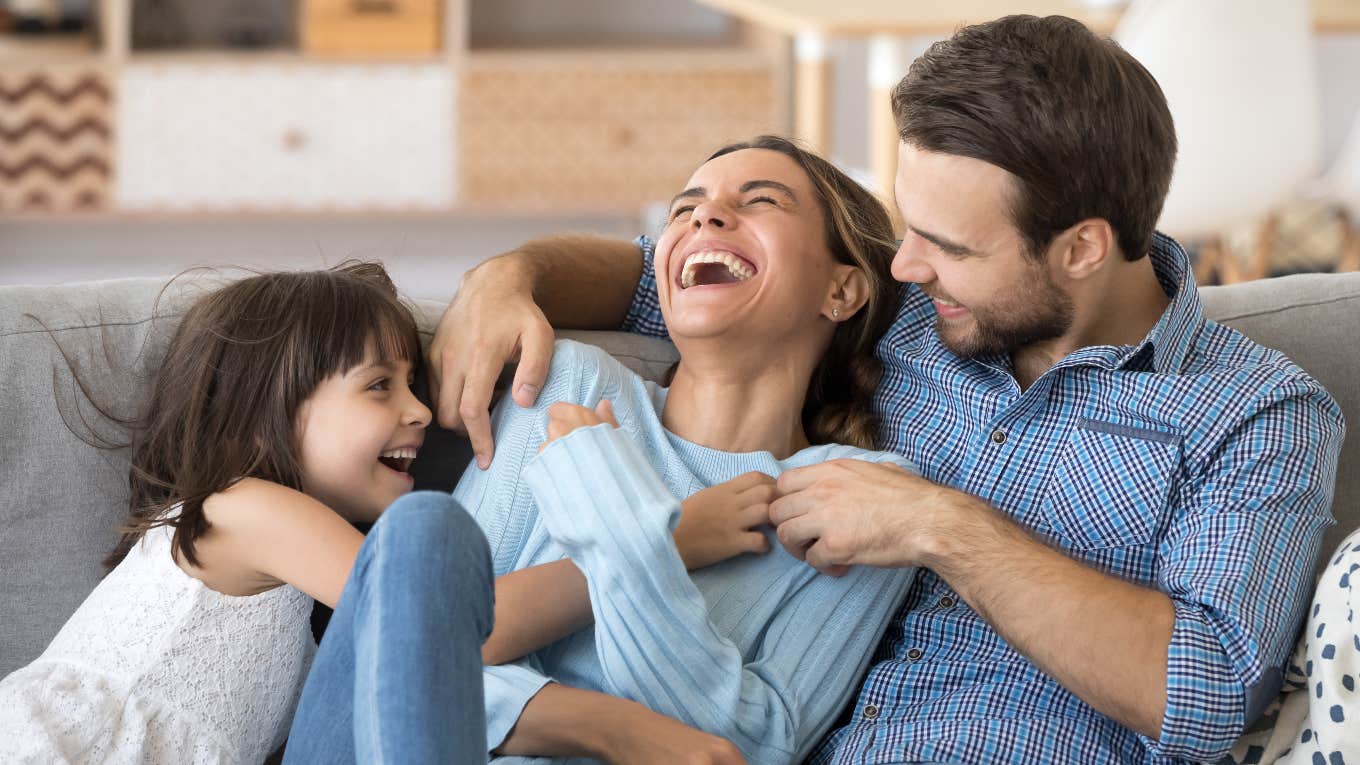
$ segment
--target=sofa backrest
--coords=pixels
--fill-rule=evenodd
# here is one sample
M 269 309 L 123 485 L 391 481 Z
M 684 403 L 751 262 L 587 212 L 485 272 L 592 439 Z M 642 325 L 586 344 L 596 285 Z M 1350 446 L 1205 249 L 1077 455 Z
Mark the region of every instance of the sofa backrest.
M 135 417 L 146 403 L 148 381 L 188 300 L 229 277 L 204 274 L 166 284 L 163 278 L 127 279 L 46 287 L 0 286 L 0 378 L 7 383 L 0 402 L 4 439 L 0 457 L 0 678 L 36 657 L 105 572 L 99 562 L 113 546 L 126 503 L 127 460 L 125 451 L 96 448 L 86 441 L 118 442 L 127 435 L 96 413 L 76 387 L 67 359 L 80 373 L 92 399 L 114 417 Z M 1288 354 L 1334 393 L 1350 422 L 1360 422 L 1360 357 L 1347 345 L 1360 327 L 1360 274 L 1291 277 L 1202 291 L 1209 314 Z M 452 488 L 471 456 L 465 438 L 432 428 L 415 470 L 418 487 Z M 640 374 L 658 380 L 677 357 L 669 343 L 617 333 L 563 333 L 606 348 Z M 1347 439 L 1333 511 L 1340 522 L 1328 535 L 1324 553 L 1360 521 L 1360 436 Z M 415 301 L 418 322 L 427 345 L 444 305 L 433 301 Z

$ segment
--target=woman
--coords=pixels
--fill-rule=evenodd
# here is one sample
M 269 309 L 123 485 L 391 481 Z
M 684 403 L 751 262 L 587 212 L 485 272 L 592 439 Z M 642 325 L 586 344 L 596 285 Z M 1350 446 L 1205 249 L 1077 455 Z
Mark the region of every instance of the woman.
M 559 342 L 545 389 L 532 409 L 504 403 L 493 416 L 499 451 L 487 471 L 471 465 L 452 497 L 470 511 L 488 538 L 497 580 L 494 631 L 486 643 L 487 746 L 500 755 L 565 755 L 588 752 L 552 745 L 550 707 L 570 704 L 571 695 L 542 692 L 551 683 L 625 697 L 695 728 L 729 740 L 752 762 L 789 762 L 803 757 L 839 713 L 913 574 L 908 570 L 854 569 L 840 579 L 821 575 L 775 545 L 764 515 L 774 477 L 786 469 L 838 458 L 901 462 L 895 455 L 870 451 L 878 424 L 869 404 L 881 370 L 873 346 L 891 320 L 898 290 L 888 271 L 894 248 L 888 215 L 876 199 L 829 164 L 781 138 L 765 137 L 717 151 L 675 199 L 654 260 L 662 310 L 681 358 L 668 389 L 644 382 L 598 348 Z M 308 733 L 306 695 L 293 736 Z

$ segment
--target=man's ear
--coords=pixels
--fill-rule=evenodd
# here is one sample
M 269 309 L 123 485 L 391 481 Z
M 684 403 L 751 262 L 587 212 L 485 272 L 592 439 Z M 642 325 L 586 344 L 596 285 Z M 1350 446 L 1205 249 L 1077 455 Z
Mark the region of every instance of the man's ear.
M 859 267 L 838 263 L 835 267 L 833 284 L 821 311 L 822 315 L 837 323 L 847 320 L 862 308 L 868 300 L 870 289 L 867 277 Z
M 1099 270 L 1112 259 L 1122 258 L 1118 248 L 1117 239 L 1109 222 L 1099 217 L 1080 221 L 1058 236 L 1059 248 L 1057 266 L 1063 275 L 1074 280 L 1084 279 Z

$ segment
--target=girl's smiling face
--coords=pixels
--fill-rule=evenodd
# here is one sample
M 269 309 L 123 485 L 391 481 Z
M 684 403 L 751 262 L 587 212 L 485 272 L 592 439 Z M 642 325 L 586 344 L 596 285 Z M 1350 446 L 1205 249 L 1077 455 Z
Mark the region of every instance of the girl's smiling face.
M 658 240 L 655 263 L 660 303 L 670 334 L 675 337 L 705 337 L 736 330 L 741 336 L 773 341 L 790 336 L 804 336 L 823 311 L 838 266 L 827 247 L 824 217 L 812 182 L 792 158 L 768 149 L 744 149 L 713 158 L 698 169 L 671 205 L 667 226 Z
M 412 489 L 413 481 L 408 471 L 411 462 L 423 442 L 425 429 L 431 420 L 431 411 L 412 393 L 413 373 L 411 362 L 379 360 L 370 349 L 362 363 L 346 372 L 333 374 L 324 379 L 299 409 L 296 424 L 304 491 L 351 521 L 374 521 L 392 502 Z

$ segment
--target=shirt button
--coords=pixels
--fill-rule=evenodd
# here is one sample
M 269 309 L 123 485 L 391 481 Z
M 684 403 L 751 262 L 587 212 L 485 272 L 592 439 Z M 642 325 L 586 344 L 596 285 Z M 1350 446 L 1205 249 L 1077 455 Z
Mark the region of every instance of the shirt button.
M 864 706 L 863 715 L 866 719 L 874 720 L 879 716 L 879 708 L 872 704 Z
M 907 652 L 907 656 L 910 660 L 914 661 L 920 659 L 923 653 L 919 648 L 912 648 Z
M 946 596 L 939 601 L 939 605 L 944 608 L 951 608 L 955 605 L 955 601 L 952 597 Z
M 1000 429 L 992 431 L 991 440 L 997 444 L 1003 444 L 1007 439 L 1007 435 L 1004 430 Z

